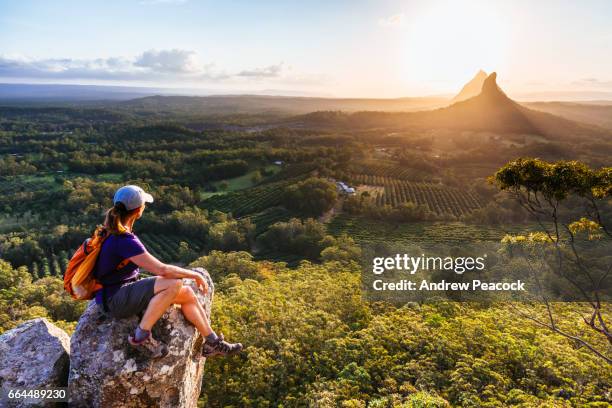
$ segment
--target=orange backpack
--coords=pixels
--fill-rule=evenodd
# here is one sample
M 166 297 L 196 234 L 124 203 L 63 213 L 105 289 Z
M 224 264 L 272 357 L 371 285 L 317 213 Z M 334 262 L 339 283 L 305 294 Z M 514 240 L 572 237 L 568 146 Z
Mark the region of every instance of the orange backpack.
M 70 260 L 67 266 L 64 276 L 64 288 L 74 299 L 81 300 L 89 300 L 93 298 L 96 291 L 104 287 L 94 276 L 93 272 L 103 243 L 109 235 L 102 225 L 98 225 L 91 238 L 89 238 L 79 247 Z M 128 265 L 131 259 L 125 259 L 116 266 L 115 270 L 119 270 Z
M 95 230 L 91 238 L 89 238 L 79 247 L 70 260 L 66 269 L 64 276 L 64 288 L 74 299 L 81 300 L 88 300 L 93 298 L 96 291 L 102 288 L 102 284 L 97 281 L 93 275 L 93 271 L 103 242 L 108 236 L 107 232 L 102 226 L 98 226 Z

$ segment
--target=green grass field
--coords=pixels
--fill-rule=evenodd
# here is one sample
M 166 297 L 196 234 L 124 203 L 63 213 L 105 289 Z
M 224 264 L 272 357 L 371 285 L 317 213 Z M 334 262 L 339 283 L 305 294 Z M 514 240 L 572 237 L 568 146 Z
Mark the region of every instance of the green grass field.
M 280 172 L 281 168 L 275 165 L 268 165 L 261 169 L 256 168 L 241 176 L 233 178 L 223 180 L 213 183 L 218 189 L 221 189 L 222 184 L 226 184 L 224 191 L 235 191 L 249 188 L 253 187 L 257 183 L 254 183 L 252 179 L 254 174 L 258 171 L 263 174 L 264 172 L 270 175 L 268 177 Z

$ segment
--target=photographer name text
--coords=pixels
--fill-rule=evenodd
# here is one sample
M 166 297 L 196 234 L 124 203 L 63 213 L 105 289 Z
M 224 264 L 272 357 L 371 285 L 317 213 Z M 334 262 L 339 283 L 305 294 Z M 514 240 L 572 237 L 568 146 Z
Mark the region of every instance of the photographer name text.
M 379 291 L 525 291 L 524 283 L 520 280 L 512 282 L 485 282 L 478 280 L 473 280 L 470 282 L 448 282 L 444 280 L 437 282 L 431 282 L 424 279 L 419 282 L 403 279 L 398 281 L 388 282 L 381 279 L 373 281 L 372 286 L 374 290 Z

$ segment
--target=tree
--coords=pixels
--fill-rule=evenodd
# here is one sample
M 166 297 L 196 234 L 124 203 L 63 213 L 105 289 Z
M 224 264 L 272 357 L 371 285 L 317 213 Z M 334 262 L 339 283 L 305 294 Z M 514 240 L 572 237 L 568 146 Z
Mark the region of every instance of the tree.
M 308 216 L 318 216 L 331 209 L 337 201 L 337 193 L 335 184 L 325 179 L 312 177 L 301 182 L 288 186 L 284 192 L 284 202 L 286 207 L 297 211 Z
M 611 234 L 602 213 L 607 204 L 606 200 L 612 196 L 612 168 L 592 169 L 578 161 L 562 161 L 550 163 L 538 159 L 522 158 L 510 162 L 496 172 L 491 181 L 501 189 L 509 192 L 538 222 L 540 233 L 517 237 L 507 236 L 504 240 L 504 244 L 528 246 L 533 255 L 533 248 L 546 247 L 552 248 L 553 258 L 549 264 L 556 278 L 565 282 L 590 308 L 589 314 L 582 319 L 590 329 L 603 336 L 612 345 L 612 331 L 608 328 L 609 318 L 605 313 L 603 305 L 612 288 L 611 282 L 612 262 L 610 255 Z M 547 317 L 543 319 L 520 311 L 523 315 L 538 324 L 581 344 L 606 361 L 612 364 L 612 358 L 603 351 L 586 341 L 582 335 L 570 333 L 557 324 L 548 298 L 544 295 L 543 300 L 547 309 Z M 598 253 L 589 242 L 599 241 L 597 247 L 604 247 L 604 252 Z M 544 257 L 546 253 L 539 251 L 539 256 Z M 540 271 L 534 271 L 536 280 Z M 577 216 L 576 209 L 583 209 Z M 573 205 L 565 207 L 570 201 Z
M 44 257 L 44 252 L 40 247 L 37 241 L 28 236 L 24 238 L 14 236 L 9 238 L 0 244 L 0 253 L 4 259 L 10 262 L 15 266 L 29 265 L 33 260 L 38 260 Z
M 87 302 L 75 302 L 64 290 L 62 280 L 56 277 L 46 277 L 33 282 L 32 277 L 25 267 L 14 268 L 7 262 L 0 258 L 0 334 L 30 319 L 38 317 L 44 317 L 63 322 L 75 322 L 87 306 Z M 62 324 L 63 327 L 71 328 L 71 325 Z
M 257 184 L 261 182 L 263 178 L 261 172 L 258 170 L 252 173 L 251 180 L 253 184 Z
M 251 244 L 255 231 L 255 226 L 248 218 L 244 219 L 236 220 L 231 217 L 226 220 L 218 222 L 212 224 L 209 231 L 209 248 L 214 249 L 218 249 L 226 251 L 233 251 L 246 250 L 250 249 Z
M 348 262 L 352 261 L 359 262 L 361 255 L 361 249 L 352 238 L 345 234 L 343 234 L 334 240 L 333 244 L 327 247 L 321 251 L 321 260 L 324 262 L 334 261 L 343 262 Z
M 323 224 L 311 218 L 303 221 L 297 218 L 293 218 L 286 222 L 278 222 L 270 226 L 267 231 L 258 237 L 258 243 L 264 248 L 269 250 L 300 255 L 312 260 L 318 260 L 324 248 L 335 243 L 335 239 L 327 235 Z
M 235 274 L 242 279 L 255 279 L 259 278 L 259 264 L 253 261 L 253 256 L 249 253 L 244 251 L 232 252 L 225 252 L 214 250 L 207 255 L 199 258 L 192 262 L 191 267 L 203 267 L 208 270 L 214 281 L 219 282 L 225 277 L 231 274 Z
M 195 255 L 194 251 L 190 249 L 189 244 L 185 241 L 180 241 L 178 251 L 178 256 L 181 261 L 181 262 L 188 263 L 192 261 L 195 257 Z

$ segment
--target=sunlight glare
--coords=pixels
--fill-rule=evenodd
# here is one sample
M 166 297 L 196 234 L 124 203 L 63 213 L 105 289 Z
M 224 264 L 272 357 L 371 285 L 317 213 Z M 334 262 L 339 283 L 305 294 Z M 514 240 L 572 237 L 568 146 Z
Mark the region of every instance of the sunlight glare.
M 499 10 L 494 9 L 491 4 L 483 1 L 466 2 L 444 1 L 430 4 L 426 10 L 410 19 L 408 23 L 404 62 L 406 66 L 407 81 L 414 83 L 425 81 L 439 81 L 441 88 L 448 88 L 448 84 L 460 86 L 474 76 L 480 68 L 488 72 L 500 69 L 506 57 L 506 53 L 509 47 L 510 31 Z

